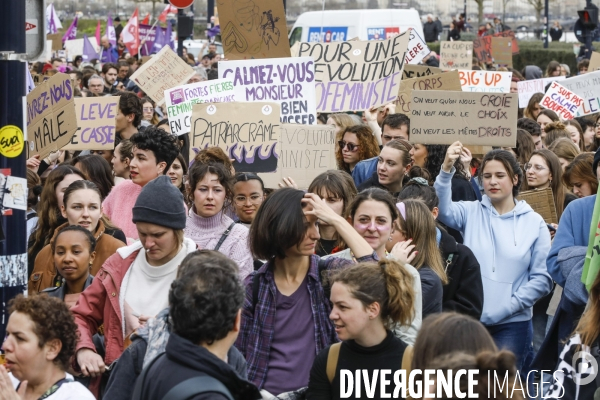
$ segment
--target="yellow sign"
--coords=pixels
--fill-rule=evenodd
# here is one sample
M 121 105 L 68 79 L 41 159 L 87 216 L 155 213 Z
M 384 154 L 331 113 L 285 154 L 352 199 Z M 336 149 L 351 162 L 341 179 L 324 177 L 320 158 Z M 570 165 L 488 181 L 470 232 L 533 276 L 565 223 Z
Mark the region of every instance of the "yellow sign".
M 13 125 L 7 125 L 0 129 L 0 154 L 4 156 L 9 158 L 13 158 L 18 156 L 22 153 L 24 146 L 24 139 L 22 130 L 18 127 Z

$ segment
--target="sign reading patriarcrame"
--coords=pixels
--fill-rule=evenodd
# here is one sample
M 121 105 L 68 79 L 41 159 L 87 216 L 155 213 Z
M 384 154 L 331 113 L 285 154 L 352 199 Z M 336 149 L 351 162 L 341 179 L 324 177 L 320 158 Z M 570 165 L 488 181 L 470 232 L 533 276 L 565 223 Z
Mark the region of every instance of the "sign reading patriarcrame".
M 409 31 L 383 41 L 355 41 L 324 43 L 301 43 L 299 53 L 300 57 L 306 56 L 313 57 L 315 61 L 315 72 L 317 103 L 317 111 L 324 112 L 337 112 L 359 110 L 363 110 L 384 105 L 396 100 L 409 39 Z
M 467 145 L 481 145 L 507 147 L 515 147 L 516 143 L 518 99 L 517 94 L 501 93 L 456 92 L 448 91 L 413 91 L 411 105 L 411 124 L 410 133 L 411 141 L 424 144 L 451 144 L 458 140 Z
M 314 61 L 311 57 L 293 58 L 283 58 L 248 60 L 239 60 L 219 62 L 219 77 L 233 81 L 236 101 L 255 102 L 264 102 L 273 101 L 279 103 L 281 108 L 281 123 L 314 124 L 316 120 L 315 79 Z
M 232 102 L 236 100 L 233 82 L 229 79 L 218 79 L 216 80 L 204 81 L 176 87 L 166 90 L 164 95 L 165 99 L 170 128 L 173 135 L 178 135 L 190 132 L 191 127 L 192 105 L 198 103 L 213 103 Z

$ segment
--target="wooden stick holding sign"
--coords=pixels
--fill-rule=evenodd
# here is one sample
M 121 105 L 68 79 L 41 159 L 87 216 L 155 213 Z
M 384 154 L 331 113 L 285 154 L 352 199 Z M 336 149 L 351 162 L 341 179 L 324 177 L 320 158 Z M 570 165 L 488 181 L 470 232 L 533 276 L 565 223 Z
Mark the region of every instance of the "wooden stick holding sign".
M 505 147 L 516 147 L 518 98 L 516 94 L 475 93 L 443 91 L 413 91 L 411 103 L 412 103 L 410 137 L 412 142 L 426 144 L 451 144 L 458 140 L 467 145 L 481 145 Z
M 279 154 L 276 149 L 279 138 L 280 124 L 279 119 L 280 109 L 279 104 L 272 102 L 264 103 L 231 102 L 233 103 L 198 103 L 193 105 L 192 114 L 190 140 L 190 159 L 194 158 L 199 151 L 207 147 L 216 146 L 222 148 L 233 161 L 233 166 L 237 172 L 273 172 L 277 169 Z
M 75 108 L 78 124 L 78 130 L 71 140 L 64 148 L 66 150 L 113 150 L 114 148 L 116 118 L 118 109 L 119 96 L 110 96 L 106 97 L 97 97 L 75 98 Z

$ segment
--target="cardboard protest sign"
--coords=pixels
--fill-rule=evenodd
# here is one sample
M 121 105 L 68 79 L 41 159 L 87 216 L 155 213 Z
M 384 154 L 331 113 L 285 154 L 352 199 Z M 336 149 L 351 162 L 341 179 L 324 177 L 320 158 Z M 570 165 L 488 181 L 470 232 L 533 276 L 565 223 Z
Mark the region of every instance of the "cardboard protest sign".
M 546 86 L 550 83 L 554 81 L 561 81 L 567 78 L 564 76 L 557 76 L 551 77 L 517 82 L 518 93 L 519 99 L 519 108 L 526 108 L 532 96 L 536 93 L 544 93 Z
M 479 61 L 488 64 L 492 63 L 491 48 L 491 42 L 492 36 L 485 36 L 483 37 L 479 37 L 473 40 L 473 50 L 476 57 Z
M 219 62 L 219 78 L 233 80 L 236 101 L 257 102 L 263 102 L 274 101 L 280 104 L 282 123 L 314 124 L 316 119 L 315 70 L 315 63 L 311 57 L 298 57 L 294 58 L 286 58 L 251 60 L 243 60 Z
M 405 57 L 405 65 L 410 64 L 418 64 L 431 52 L 426 43 L 420 36 L 417 31 L 411 28 L 409 32 L 409 42 Z
M 512 54 L 518 54 L 519 52 L 518 40 L 517 40 L 513 31 L 509 30 L 501 32 L 491 35 L 494 37 L 499 37 L 510 38 L 511 42 Z
M 236 101 L 233 81 L 229 79 L 219 79 L 194 83 L 186 85 L 174 87 L 165 91 L 166 110 L 168 115 L 170 129 L 173 135 L 180 135 L 190 132 L 191 128 L 192 106 L 197 103 L 219 103 Z
M 151 98 L 159 105 L 163 104 L 165 90 L 181 85 L 187 82 L 195 73 L 191 66 L 183 61 L 169 46 L 164 46 L 161 51 L 137 69 L 130 79 L 136 82 L 139 87 Z
M 218 3 L 222 43 L 226 58 L 231 60 L 291 57 L 287 34 L 286 17 L 283 2 L 276 0 L 218 0 Z
M 494 61 L 493 62 L 499 66 L 504 66 L 511 67 L 511 69 L 513 65 L 512 60 L 512 39 L 504 37 L 492 37 L 491 46 L 491 54 Z
M 277 171 L 273 173 L 260 174 L 266 187 L 276 189 L 284 177 L 292 177 L 300 189 L 306 189 L 316 176 L 330 169 L 337 169 L 335 154 L 335 127 L 328 125 L 309 125 L 283 124 L 280 131 L 278 151 L 279 155 Z
M 570 120 L 577 116 L 578 112 L 584 101 L 584 99 L 561 85 L 555 81 L 551 85 L 540 102 L 540 106 L 551 110 L 557 113 L 560 118 L 564 120 Z
M 108 96 L 106 97 L 97 97 L 75 98 L 75 110 L 78 127 L 77 131 L 69 143 L 62 149 L 69 150 L 114 150 L 116 116 L 118 109 L 119 96 Z
M 471 70 L 472 66 L 473 52 L 473 42 L 469 41 L 442 41 L 440 48 L 440 69 L 445 70 L 457 69 L 460 70 Z
M 584 99 L 584 101 L 579 111 L 577 116 L 589 115 L 600 111 L 600 71 L 595 71 L 586 74 L 562 80 L 560 84 Z
M 405 64 L 403 70 L 402 79 L 410 79 L 419 77 L 424 76 L 442 73 L 442 69 L 435 67 L 430 67 L 425 65 L 421 65 Z
M 279 138 L 280 124 L 279 120 L 280 106 L 274 102 L 251 103 L 243 102 L 235 102 L 231 103 L 198 103 L 193 105 L 190 137 L 190 160 L 202 149 L 212 146 L 218 146 L 226 152 L 229 158 L 234 160 L 233 165 L 237 172 L 274 172 L 277 168 L 279 155 L 279 150 L 276 149 Z
M 588 69 L 589 72 L 595 71 L 599 69 L 600 69 L 600 53 L 596 52 L 592 52 Z
M 47 39 L 48 41 L 52 41 L 52 51 L 56 51 L 64 49 L 63 48 L 62 36 L 59 32 L 54 34 L 47 34 Z
M 29 141 L 29 157 L 39 154 L 41 160 L 52 152 L 57 150 L 68 144 L 77 129 L 77 122 L 74 105 L 74 88 L 70 76 L 62 73 L 58 73 L 39 85 L 27 95 L 27 137 Z
M 462 91 L 458 71 L 454 70 L 449 72 L 431 75 L 417 78 L 402 80 L 400 83 L 400 88 L 398 96 L 396 112 L 404 113 L 409 116 L 411 111 L 410 102 L 413 90 L 433 90 L 456 91 Z
M 362 110 L 381 106 L 396 100 L 409 38 L 408 31 L 383 41 L 362 41 L 323 43 L 301 43 L 299 57 L 313 57 L 315 61 L 315 75 L 316 85 L 317 111 L 324 112 L 336 112 Z
M 508 93 L 510 92 L 510 85 L 512 78 L 512 72 L 482 71 L 484 70 L 473 70 L 471 71 L 459 71 L 460 79 L 463 91 L 468 92 L 485 92 Z
M 518 200 L 525 200 L 529 206 L 530 205 L 532 209 L 542 217 L 546 223 L 558 223 L 558 219 L 552 190 L 551 186 L 546 188 L 526 191 L 519 193 Z
M 411 107 L 411 116 L 410 136 L 411 142 L 426 144 L 451 144 L 458 140 L 467 145 L 481 145 L 505 147 L 515 147 L 517 135 L 517 120 L 518 100 L 516 94 L 504 93 L 472 93 L 445 91 L 416 91 L 412 92 Z

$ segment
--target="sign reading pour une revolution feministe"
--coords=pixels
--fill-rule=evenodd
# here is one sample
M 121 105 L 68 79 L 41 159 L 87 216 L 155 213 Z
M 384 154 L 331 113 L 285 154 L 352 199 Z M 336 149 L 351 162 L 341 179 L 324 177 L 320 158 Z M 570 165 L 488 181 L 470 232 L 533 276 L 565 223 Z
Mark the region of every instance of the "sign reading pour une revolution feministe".
M 198 103 L 220 103 L 236 101 L 233 81 L 229 79 L 218 79 L 179 86 L 169 89 L 165 91 L 164 95 L 171 133 L 174 135 L 180 135 L 190 132 L 191 128 L 192 105 Z
M 281 111 L 281 123 L 316 124 L 315 79 L 314 60 L 309 57 L 296 57 L 294 58 L 284 58 L 249 60 L 240 60 L 219 62 L 219 78 L 233 80 L 236 101 L 251 102 L 266 102 L 271 101 L 279 103 Z
M 337 112 L 363 110 L 384 105 L 396 100 L 410 36 L 409 31 L 386 40 L 380 41 L 353 41 L 330 43 L 301 43 L 298 56 L 314 57 L 317 103 L 317 112 Z

